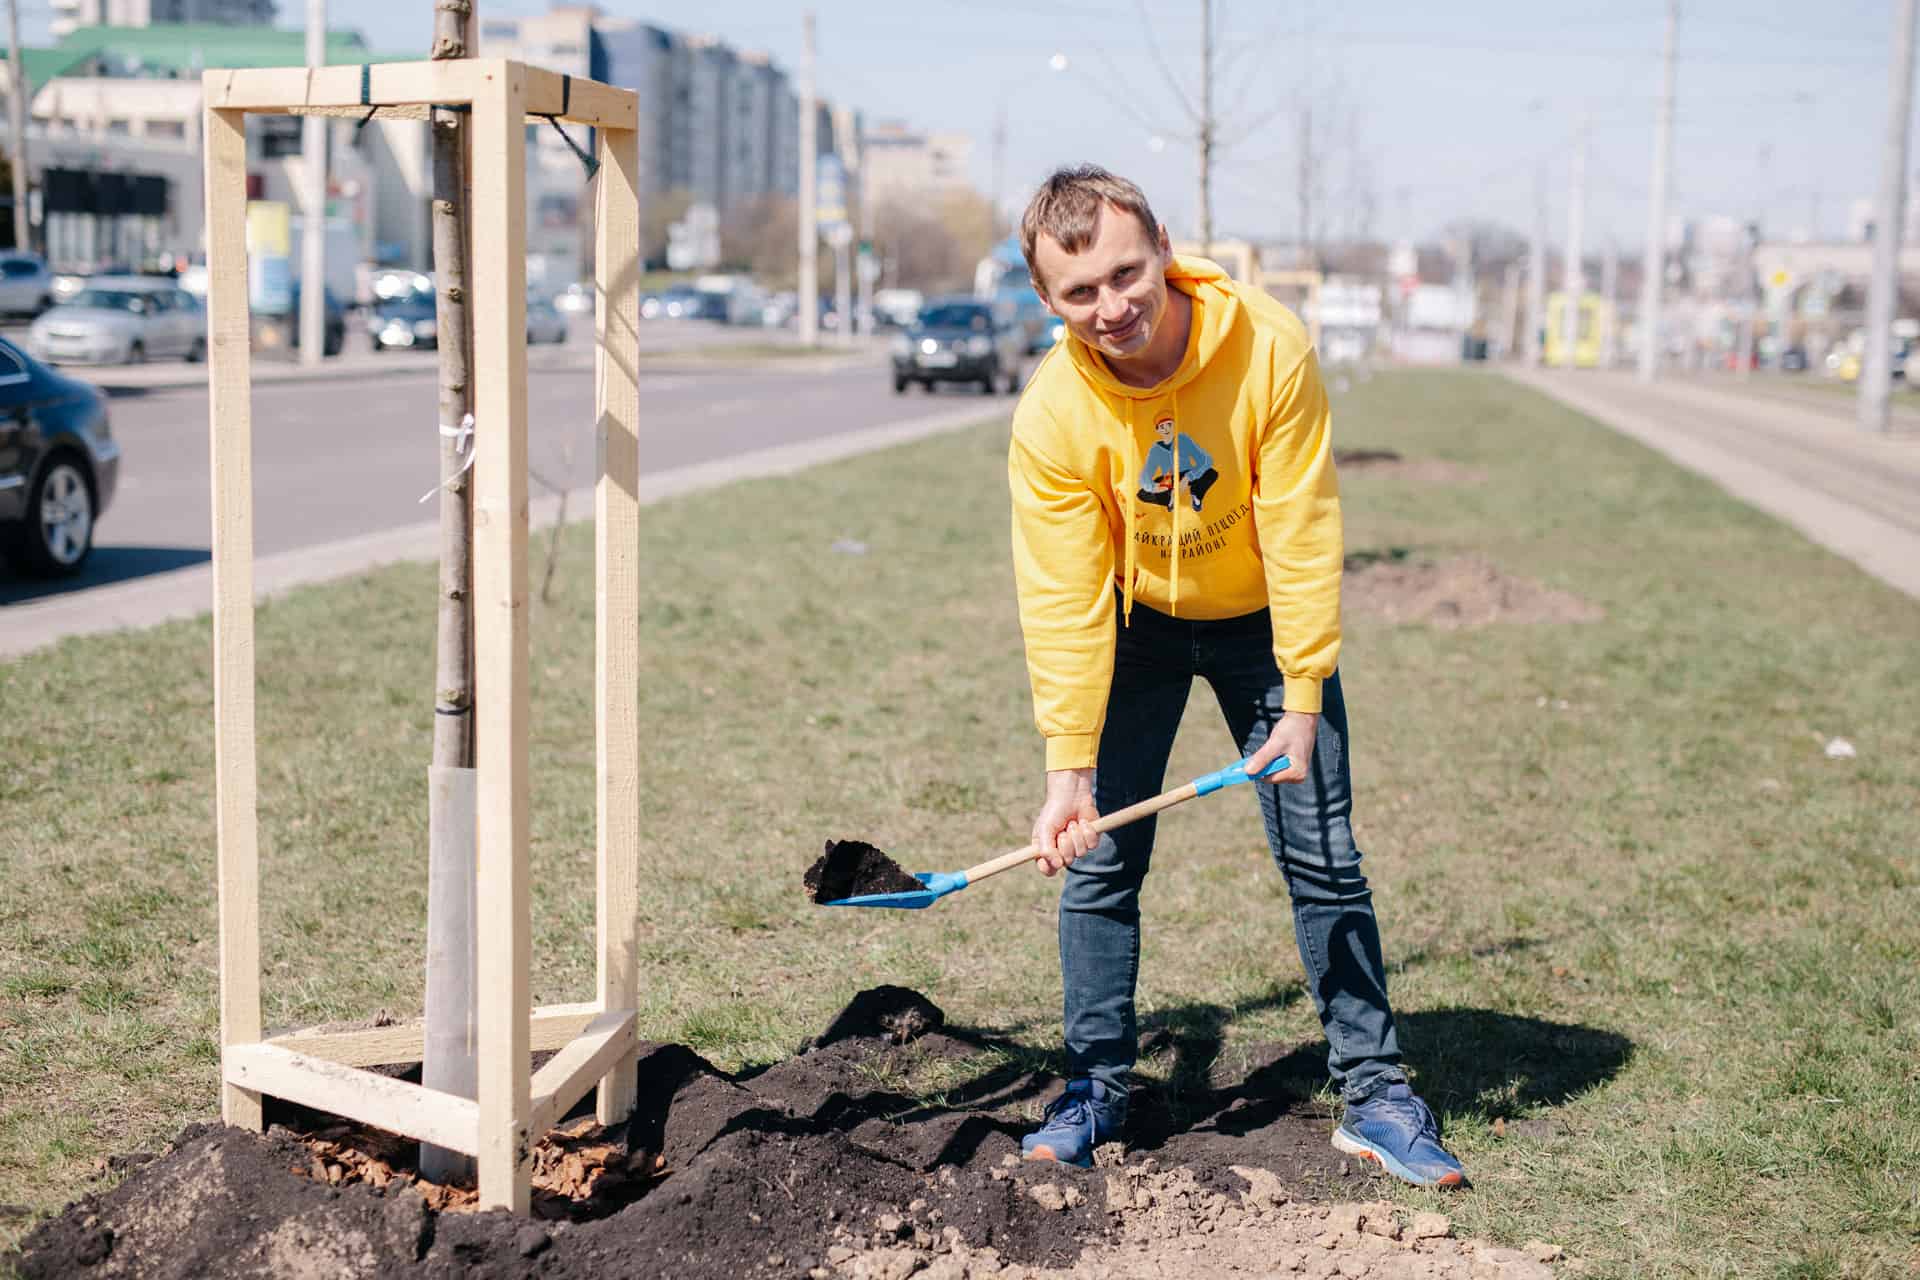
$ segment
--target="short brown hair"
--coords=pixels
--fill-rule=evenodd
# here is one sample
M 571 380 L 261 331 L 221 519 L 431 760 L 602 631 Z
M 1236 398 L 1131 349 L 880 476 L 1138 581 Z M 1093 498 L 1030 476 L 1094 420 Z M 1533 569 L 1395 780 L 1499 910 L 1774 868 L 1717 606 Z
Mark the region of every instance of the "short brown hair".
M 1030 274 L 1038 285 L 1042 283 L 1034 261 L 1039 237 L 1044 234 L 1058 242 L 1068 253 L 1078 253 L 1092 242 L 1102 210 L 1110 205 L 1136 219 L 1157 247 L 1161 228 L 1139 186 L 1094 164 L 1058 168 L 1038 187 L 1023 215 L 1020 232 L 1021 246 Z

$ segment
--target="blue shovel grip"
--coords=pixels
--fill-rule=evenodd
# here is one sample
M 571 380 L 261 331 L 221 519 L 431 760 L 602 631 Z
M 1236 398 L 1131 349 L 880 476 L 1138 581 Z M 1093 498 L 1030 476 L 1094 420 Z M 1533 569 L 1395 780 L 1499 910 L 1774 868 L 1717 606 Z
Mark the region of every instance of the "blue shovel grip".
M 1249 757 L 1226 767 L 1195 779 L 1193 784 L 1198 796 L 1204 796 L 1225 787 L 1252 780 L 1247 770 Z M 1289 758 L 1283 755 L 1271 762 L 1259 777 L 1268 778 L 1286 770 L 1290 764 Z

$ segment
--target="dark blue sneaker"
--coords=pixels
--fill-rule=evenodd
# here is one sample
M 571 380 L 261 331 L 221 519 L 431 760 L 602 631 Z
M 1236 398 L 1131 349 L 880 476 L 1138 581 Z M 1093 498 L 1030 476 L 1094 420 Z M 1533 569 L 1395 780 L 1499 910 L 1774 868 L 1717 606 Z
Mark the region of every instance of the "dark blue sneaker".
M 1429 1107 L 1404 1083 L 1393 1083 L 1382 1093 L 1346 1106 L 1344 1118 L 1332 1137 L 1332 1146 L 1345 1153 L 1374 1161 L 1396 1177 L 1416 1186 L 1453 1187 L 1467 1185 L 1462 1164 L 1440 1145 L 1437 1123 Z
M 1047 1107 L 1041 1128 L 1022 1139 L 1022 1151 L 1024 1159 L 1053 1161 L 1089 1168 L 1095 1147 L 1118 1138 L 1123 1123 L 1110 1091 L 1098 1081 L 1089 1078 L 1071 1080 L 1062 1094 Z

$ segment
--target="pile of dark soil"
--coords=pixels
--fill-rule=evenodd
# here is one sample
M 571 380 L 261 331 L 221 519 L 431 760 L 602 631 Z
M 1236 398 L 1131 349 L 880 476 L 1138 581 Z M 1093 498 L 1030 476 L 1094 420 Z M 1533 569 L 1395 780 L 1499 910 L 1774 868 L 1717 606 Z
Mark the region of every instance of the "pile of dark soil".
M 922 891 L 926 887 L 878 848 L 859 840 L 834 841 L 828 840 L 823 854 L 803 874 L 803 889 L 808 899 L 817 903 L 835 901 L 854 896 Z
M 1604 615 L 1597 607 L 1573 595 L 1505 573 L 1479 556 L 1462 556 L 1434 561 L 1391 557 L 1357 564 L 1351 557 L 1342 584 L 1342 604 L 1350 613 L 1396 624 L 1420 623 L 1446 629 L 1504 623 L 1574 623 L 1595 621 Z
M 1366 1179 L 1328 1146 L 1329 1118 L 1309 1100 L 1320 1073 L 1320 1047 L 1256 1052 L 1250 1072 L 1230 1081 L 1186 1073 L 1177 1095 L 1140 1094 L 1133 1151 L 1103 1148 L 1103 1170 L 1017 1163 L 1018 1138 L 1058 1081 L 1020 1068 L 1012 1044 L 946 1027 L 943 1012 L 914 991 L 883 986 L 863 993 L 792 1057 L 760 1071 L 729 1076 L 680 1044 L 643 1045 L 638 1108 L 630 1123 L 605 1132 L 583 1123 L 542 1144 L 549 1181 L 533 1220 L 499 1212 L 458 1212 L 460 1197 L 416 1180 L 403 1143 L 312 1115 L 261 1135 L 210 1125 L 191 1127 L 112 1190 L 86 1197 L 35 1230 L 10 1262 L 29 1280 L 75 1277 L 603 1277 L 846 1277 L 902 1280 L 912 1270 L 998 1276 L 1072 1265 L 1083 1251 L 1120 1241 L 1109 1174 L 1139 1162 L 1193 1167 L 1196 1186 L 1243 1197 L 1249 1168 L 1266 1170 L 1266 1194 L 1303 1202 L 1363 1195 Z M 875 1084 L 904 1078 L 938 1060 L 961 1079 L 942 1090 L 938 1105 Z
M 1425 458 L 1408 459 L 1395 450 L 1382 448 L 1335 448 L 1333 455 L 1338 472 L 1349 474 L 1377 474 L 1420 485 L 1435 486 L 1478 483 L 1486 478 L 1481 469 L 1441 459 Z

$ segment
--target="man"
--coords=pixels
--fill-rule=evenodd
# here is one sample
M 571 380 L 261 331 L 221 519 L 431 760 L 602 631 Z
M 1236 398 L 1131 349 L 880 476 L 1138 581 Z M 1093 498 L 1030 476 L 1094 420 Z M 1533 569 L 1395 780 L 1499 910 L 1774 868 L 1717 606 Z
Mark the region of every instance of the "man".
M 1069 333 L 1040 364 L 1016 412 L 1009 457 L 1015 571 L 1038 727 L 1046 742 L 1046 795 L 1032 830 L 1045 874 L 1066 873 L 1058 917 L 1070 1083 L 1023 1145 L 1027 1158 L 1090 1164 L 1093 1147 L 1122 1136 L 1136 1046 L 1134 995 L 1140 940 L 1138 895 L 1153 845 L 1153 818 L 1095 837 L 1092 821 L 1161 791 L 1172 741 L 1195 676 L 1207 679 L 1254 775 L 1284 754 L 1291 765 L 1257 788 L 1269 843 L 1292 896 L 1296 941 L 1330 1045 L 1329 1068 L 1346 1104 L 1333 1144 L 1418 1185 L 1462 1185 L 1465 1176 L 1402 1072 L 1371 898 L 1351 836 L 1345 712 L 1337 669 L 1343 537 L 1327 403 L 1314 355 L 1297 318 L 1259 291 L 1238 286 L 1208 261 L 1176 257 L 1138 187 L 1093 166 L 1057 171 L 1031 200 L 1021 235 L 1035 290 Z

